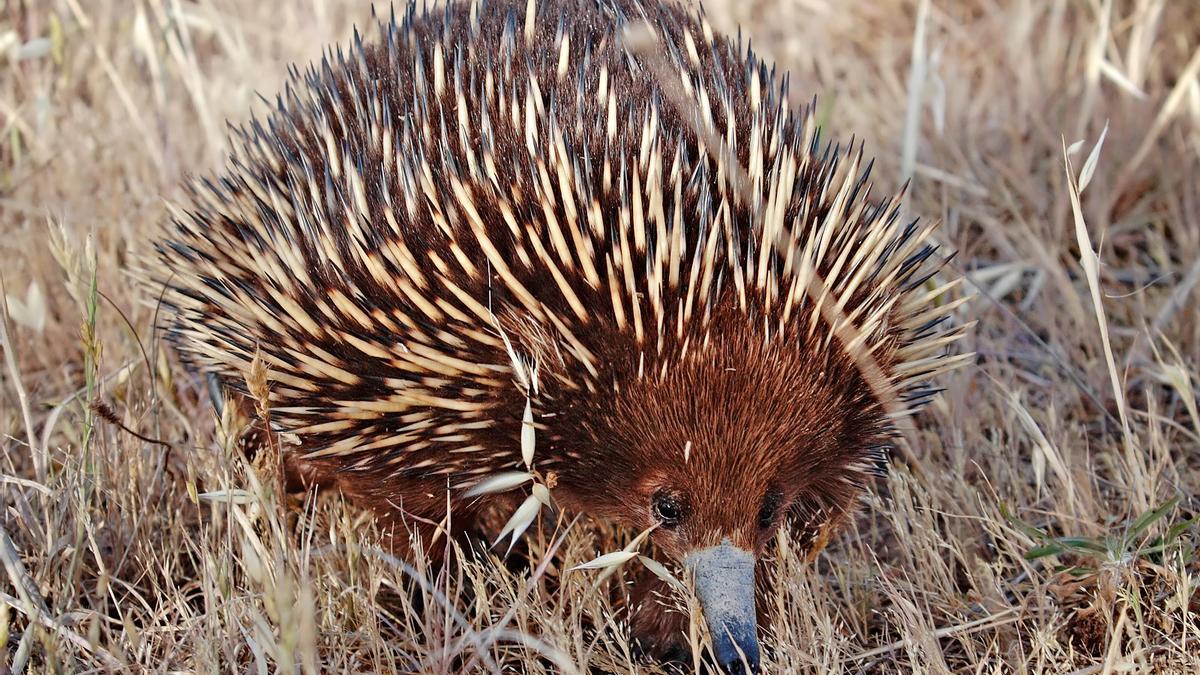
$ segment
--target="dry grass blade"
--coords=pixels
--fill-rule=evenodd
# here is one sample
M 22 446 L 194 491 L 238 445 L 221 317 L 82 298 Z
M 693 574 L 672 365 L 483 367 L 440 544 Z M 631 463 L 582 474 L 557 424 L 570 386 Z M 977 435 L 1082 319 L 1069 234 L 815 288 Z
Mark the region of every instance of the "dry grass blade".
M 116 669 L 122 668 L 121 662 L 103 649 L 94 647 L 84 638 L 51 617 L 45 601 L 37 587 L 35 582 L 29 575 L 7 531 L 0 526 L 0 559 L 8 575 L 10 582 L 17 591 L 19 598 L 0 593 L 0 601 L 28 616 L 38 624 L 52 631 L 77 647 L 94 656 L 107 668 Z M 36 639 L 31 632 L 26 634 L 27 639 Z
M 1060 453 L 1049 441 L 1040 427 L 1015 393 L 1010 392 L 1008 396 L 1010 404 L 1024 428 L 1034 440 L 1033 465 L 1036 486 L 1039 492 L 1043 489 L 1045 468 L 1048 463 L 1061 485 L 1066 488 L 1067 495 L 1065 502 L 1074 513 L 1078 508 L 1075 483 Z
M 641 563 L 657 577 L 667 583 L 678 593 L 685 593 L 687 589 L 683 582 L 673 574 L 663 565 L 652 558 L 639 554 L 638 558 Z
M 9 313 L 7 301 L 7 290 L 4 278 L 0 274 L 0 336 L 0 346 L 4 350 L 5 362 L 12 384 L 16 391 L 26 434 L 29 451 L 34 463 L 35 475 L 39 483 L 45 483 L 47 470 L 47 458 L 35 440 L 35 428 L 28 395 L 24 386 L 15 353 L 15 347 L 9 332 Z
M 51 618 L 44 613 L 35 611 L 31 612 L 16 598 L 0 592 L 0 601 L 17 610 L 22 612 L 31 617 L 36 623 L 85 653 L 93 656 L 106 668 L 114 672 L 121 672 L 126 668 L 120 661 L 106 650 L 93 646 L 88 639 Z
M 922 93 L 927 77 L 926 38 L 930 7 L 930 0 L 919 0 L 911 51 L 911 62 L 907 84 L 906 106 L 904 120 L 904 129 L 901 141 L 901 163 L 900 168 L 902 180 L 909 181 L 914 175 L 921 123 L 921 111 Z
M 1166 324 L 1177 311 L 1186 305 L 1187 301 L 1193 290 L 1200 281 L 1200 258 L 1196 258 L 1191 265 L 1183 279 L 1173 290 L 1155 317 L 1149 335 L 1155 335 L 1161 333 L 1165 328 Z
M 1014 616 L 1018 610 L 1010 609 L 984 618 L 958 625 L 946 627 L 935 631 L 935 637 L 943 638 L 986 629 L 999 627 L 1019 621 L 1020 616 Z M 898 641 L 853 655 L 851 661 L 860 661 L 880 656 L 906 648 L 910 646 L 909 641 Z
M 22 603 L 22 608 L 29 614 L 37 613 L 46 614 L 48 610 L 44 599 L 35 582 L 29 575 L 8 533 L 4 528 L 0 527 L 0 560 L 3 564 L 11 584 L 17 591 Z
M 204 492 L 197 495 L 198 499 L 203 501 L 220 503 L 237 504 L 242 505 L 254 503 L 258 501 L 258 496 L 248 490 L 240 489 L 228 489 Z
M 609 579 L 620 569 L 621 565 L 637 556 L 640 548 L 652 532 L 659 527 L 657 523 L 642 531 L 620 550 L 604 554 L 579 568 L 584 569 L 600 569 L 601 573 L 597 575 L 592 584 L 592 592 L 597 592 L 604 584 Z
M 637 551 L 617 551 L 601 555 L 594 559 L 574 566 L 568 571 L 607 569 L 619 566 L 638 556 Z
M 735 35 L 789 77 L 798 101 L 817 96 L 816 119 L 828 139 L 861 139 L 876 158 L 871 195 L 893 194 L 910 170 L 916 182 L 904 201 L 909 212 L 942 219 L 938 242 L 959 255 L 951 265 L 990 299 L 963 309 L 978 321 L 969 340 L 979 365 L 938 380 L 945 391 L 909 430 L 922 450 L 919 479 L 899 470 L 868 492 L 869 507 L 810 565 L 796 542 L 781 547 L 762 609 L 772 621 L 763 638 L 768 672 L 1200 672 L 1196 503 L 1200 490 L 1200 325 L 1195 308 L 1200 275 L 1200 125 L 1200 3 L 1142 0 L 1080 2 L 708 0 L 693 45 L 702 54 L 708 32 Z M 332 493 L 280 512 L 234 445 L 241 419 L 214 419 L 203 382 L 194 381 L 158 332 L 157 296 L 131 284 L 126 266 L 180 199 L 182 176 L 224 164 L 223 122 L 245 122 L 280 85 L 290 63 L 308 64 L 325 44 L 346 44 L 355 23 L 370 42 L 370 5 L 359 0 L 158 2 L 37 0 L 0 13 L 0 411 L 0 525 L 12 544 L 0 544 L 0 663 L 17 670 L 83 672 L 662 672 L 636 660 L 618 583 L 597 581 L 615 573 L 680 590 L 673 574 L 614 528 L 582 521 L 530 523 L 506 561 L 476 550 L 439 576 L 422 560 L 401 561 L 380 552 L 368 517 Z M 513 445 L 514 471 L 459 487 L 472 496 L 505 492 L 542 514 L 556 481 L 542 461 L 553 440 L 538 436 L 536 457 Z M 630 51 L 663 88 L 663 116 L 694 108 L 676 71 L 663 73 L 662 40 L 639 32 L 641 16 L 630 15 Z M 494 337 L 540 435 L 538 368 L 493 319 L 478 327 Z M 173 452 L 95 420 L 100 400 L 131 430 L 173 443 Z M 566 570 L 612 550 L 624 552 L 626 565 L 569 574 Z M 750 197 L 749 169 L 727 161 L 732 199 Z M 552 2 L 519 2 L 513 38 L 522 44 L 529 6 L 540 17 Z M 717 160 L 731 155 L 721 135 L 691 130 Z M 1064 158 L 1066 141 L 1102 137 L 1103 155 L 1085 143 Z M 803 294 L 822 298 L 837 279 L 818 279 Z M 514 514 L 490 515 L 485 532 L 495 536 Z M 663 450 L 689 464 L 695 449 L 681 444 Z M 702 622 L 689 622 L 684 639 L 700 645 Z M 719 118 L 722 84 L 706 80 Z M 101 311 L 91 301 L 92 259 Z M 681 605 L 670 592 L 647 600 Z M 509 423 L 527 421 L 518 405 Z M 571 54 L 587 47 L 572 35 Z
M 1113 393 L 1117 406 L 1125 441 L 1130 448 L 1133 441 L 1130 430 L 1123 386 L 1113 354 L 1099 276 L 1099 257 L 1093 247 L 1083 215 L 1080 199 L 1083 187 L 1090 181 L 1104 138 L 1103 133 L 1085 164 L 1084 174 L 1077 181 L 1064 138 L 1063 145 L 1063 155 L 1067 178 L 1076 237 L 1080 252 L 1079 262 L 1084 271 L 1090 292 L 1103 346 L 1104 356 L 1108 367 Z
M 1177 114 L 1186 97 L 1195 85 L 1196 79 L 1200 72 L 1200 46 L 1197 46 L 1187 64 L 1183 69 L 1166 99 L 1161 105 L 1158 113 L 1134 154 L 1123 166 L 1121 172 L 1116 181 L 1117 188 L 1124 187 L 1152 151 L 1172 118 Z

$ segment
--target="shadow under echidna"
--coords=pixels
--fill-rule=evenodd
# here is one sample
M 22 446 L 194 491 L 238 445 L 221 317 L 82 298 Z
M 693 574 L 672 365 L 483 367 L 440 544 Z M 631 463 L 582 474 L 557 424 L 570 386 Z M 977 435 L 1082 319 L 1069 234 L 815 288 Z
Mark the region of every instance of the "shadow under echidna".
M 820 143 L 810 111 L 789 108 L 786 81 L 741 45 L 715 34 L 699 11 L 653 0 L 493 0 L 453 3 L 429 15 L 410 9 L 380 22 L 376 33 L 292 76 L 272 113 L 235 131 L 233 156 L 223 174 L 196 180 L 141 272 L 150 295 L 161 298 L 169 337 L 188 365 L 248 401 L 247 374 L 257 354 L 268 371 L 270 427 L 289 438 L 283 457 L 292 485 L 341 490 L 399 533 L 389 543 L 403 556 L 452 511 L 454 534 L 471 529 L 487 504 L 512 494 L 470 493 L 480 482 L 508 472 L 532 470 L 560 507 L 642 531 L 693 580 L 710 631 L 712 657 L 730 672 L 759 670 L 756 562 L 782 527 L 815 551 L 846 518 L 896 433 L 894 422 L 929 400 L 932 376 L 963 361 L 944 354 L 964 331 L 947 320 L 960 300 L 948 301 L 927 223 L 901 222 L 899 196 L 872 200 L 860 150 Z M 642 601 L 631 618 L 634 637 L 657 656 L 686 648 L 686 617 Z M 527 469 L 522 432 L 535 432 L 537 453 Z

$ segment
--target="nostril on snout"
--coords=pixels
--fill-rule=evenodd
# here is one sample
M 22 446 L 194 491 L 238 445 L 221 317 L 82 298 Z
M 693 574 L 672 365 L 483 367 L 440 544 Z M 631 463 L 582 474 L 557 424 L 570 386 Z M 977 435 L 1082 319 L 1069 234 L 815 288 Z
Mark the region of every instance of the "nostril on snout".
M 739 654 L 738 657 L 721 664 L 721 668 L 722 672 L 728 675 L 757 675 L 759 672 L 759 664 L 757 659 L 743 658 Z
M 758 647 L 756 640 L 733 640 L 729 641 L 721 641 L 715 645 L 717 660 L 721 672 L 728 675 L 757 675 L 760 671 Z

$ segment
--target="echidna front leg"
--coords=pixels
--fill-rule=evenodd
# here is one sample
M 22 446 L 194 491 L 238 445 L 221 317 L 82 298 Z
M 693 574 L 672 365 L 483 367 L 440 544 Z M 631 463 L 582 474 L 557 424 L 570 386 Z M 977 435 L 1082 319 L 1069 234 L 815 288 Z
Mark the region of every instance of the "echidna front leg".
M 294 485 L 300 489 L 337 490 L 356 506 L 372 513 L 382 535 L 379 545 L 396 557 L 407 562 L 414 562 L 418 548 L 428 562 L 436 566 L 442 564 L 452 541 L 467 547 L 469 538 L 479 532 L 479 510 L 475 505 L 449 499 L 445 477 L 429 477 L 397 476 L 391 471 L 363 471 L 349 470 L 337 459 L 306 459 L 301 455 L 302 448 L 285 451 L 283 462 L 290 491 Z
M 658 662 L 669 662 L 681 664 L 690 663 L 689 618 L 685 608 L 679 608 L 673 588 L 652 574 L 643 574 L 630 591 L 628 611 L 629 611 L 631 637 L 638 654 Z
M 444 478 L 395 477 L 364 472 L 340 475 L 333 486 L 358 506 L 373 512 L 384 538 L 380 545 L 402 560 L 413 561 L 418 547 L 430 563 L 441 565 L 453 541 L 465 547 L 470 543 L 466 540 L 479 532 L 479 509 L 474 505 L 448 499 L 447 486 Z

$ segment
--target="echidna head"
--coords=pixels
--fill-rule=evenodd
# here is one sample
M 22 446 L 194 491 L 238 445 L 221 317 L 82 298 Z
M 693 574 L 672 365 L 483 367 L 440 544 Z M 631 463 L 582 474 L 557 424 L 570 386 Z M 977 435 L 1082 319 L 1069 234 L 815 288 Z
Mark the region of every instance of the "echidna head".
M 589 432 L 578 442 L 595 444 L 596 451 L 576 453 L 579 458 L 601 458 L 563 472 L 563 486 L 579 498 L 579 508 L 641 529 L 658 525 L 652 536 L 658 547 L 694 574 L 719 661 L 731 665 L 756 662 L 755 564 L 780 528 L 789 522 L 800 537 L 811 539 L 823 525 L 844 516 L 872 465 L 886 427 L 883 414 L 848 357 L 816 336 L 801 331 L 780 335 L 753 330 L 744 317 L 740 322 L 711 327 L 703 346 L 665 352 L 653 360 L 645 358 L 636 375 L 618 383 L 609 400 L 580 406 L 585 411 L 579 421 Z

